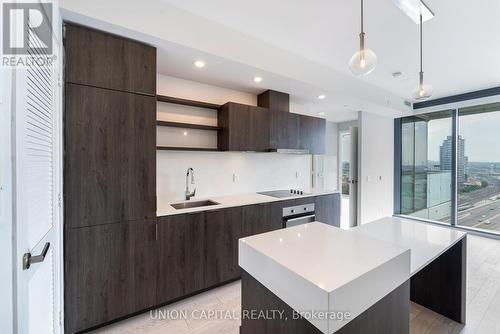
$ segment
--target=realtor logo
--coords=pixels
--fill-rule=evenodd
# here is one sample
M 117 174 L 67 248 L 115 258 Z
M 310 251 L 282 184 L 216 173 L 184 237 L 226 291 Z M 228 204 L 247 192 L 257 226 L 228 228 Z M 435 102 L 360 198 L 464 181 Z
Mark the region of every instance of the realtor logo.
M 3 32 L 2 41 L 2 57 L 1 61 L 2 67 L 19 67 L 23 68 L 38 67 L 52 67 L 53 61 L 57 58 L 53 54 L 52 3 L 48 2 L 4 2 L 2 5 L 2 28 Z
M 48 55 L 52 54 L 52 3 L 3 3 L 3 55 Z

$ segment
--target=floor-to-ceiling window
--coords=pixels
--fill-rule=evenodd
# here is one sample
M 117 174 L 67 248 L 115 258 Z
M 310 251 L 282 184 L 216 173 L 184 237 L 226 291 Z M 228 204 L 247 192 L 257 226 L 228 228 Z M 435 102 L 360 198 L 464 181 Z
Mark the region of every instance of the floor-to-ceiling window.
M 396 135 L 399 141 L 400 166 L 397 172 L 400 178 L 398 183 L 399 204 L 398 213 L 428 220 L 437 221 L 468 228 L 500 234 L 500 103 L 455 108 L 451 110 L 420 114 L 400 119 L 400 128 Z
M 401 214 L 437 221 L 450 222 L 451 216 L 452 178 L 451 147 L 452 125 L 452 111 L 443 111 L 438 113 L 426 114 L 403 118 L 401 124 L 401 189 L 400 193 L 401 199 Z
M 457 224 L 468 227 L 500 233 L 500 103 L 458 109 L 458 135 L 457 166 L 457 203 L 458 207 Z

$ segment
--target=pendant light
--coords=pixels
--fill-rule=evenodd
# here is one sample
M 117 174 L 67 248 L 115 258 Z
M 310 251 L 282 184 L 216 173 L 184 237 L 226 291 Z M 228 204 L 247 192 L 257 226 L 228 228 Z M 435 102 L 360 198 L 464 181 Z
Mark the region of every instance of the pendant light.
M 377 56 L 372 50 L 365 48 L 365 37 L 363 21 L 364 21 L 364 13 L 363 0 L 361 0 L 361 33 L 359 34 L 360 40 L 360 48 L 351 58 L 349 62 L 349 67 L 352 73 L 356 76 L 362 76 L 371 73 L 374 69 L 377 63 Z
M 418 101 L 427 100 L 432 94 L 432 86 L 424 84 L 423 60 L 423 53 L 422 32 L 423 28 L 422 13 L 420 13 L 420 61 L 419 84 L 415 89 L 413 93 L 413 98 Z

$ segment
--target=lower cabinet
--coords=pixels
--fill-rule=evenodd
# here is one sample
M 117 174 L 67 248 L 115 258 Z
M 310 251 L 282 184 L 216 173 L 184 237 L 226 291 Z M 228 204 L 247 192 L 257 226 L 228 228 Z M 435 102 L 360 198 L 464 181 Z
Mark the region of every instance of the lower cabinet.
M 282 207 L 314 202 L 316 206 L 316 220 L 339 227 L 339 194 L 320 196 L 199 212 L 159 217 L 155 220 L 142 220 L 77 228 L 65 229 L 65 329 L 70 333 L 86 330 L 161 304 L 167 303 L 239 277 L 240 271 L 238 264 L 238 239 L 282 228 Z
M 315 210 L 316 220 L 333 226 L 340 227 L 340 193 L 331 194 L 318 196 L 315 197 Z
M 65 230 L 65 331 L 71 333 L 84 330 L 116 319 L 147 308 L 156 304 L 156 295 L 154 287 L 156 283 L 156 256 L 155 225 L 153 220 L 138 220 L 140 221 L 124 222 Z
M 282 214 L 283 202 L 273 202 L 269 203 L 265 203 L 246 206 L 242 208 L 242 223 L 243 237 L 244 237 L 267 232 L 279 229 L 283 227 Z
M 204 276 L 205 268 L 205 232 L 204 228 L 205 220 L 205 212 L 200 213 L 184 214 L 163 217 L 159 217 L 157 221 L 157 260 L 158 270 L 157 293 L 158 298 L 157 305 L 192 293 L 205 288 Z
M 242 229 L 242 207 L 234 207 L 225 209 L 209 211 L 206 212 L 205 231 L 206 258 L 205 267 L 205 284 L 207 287 L 222 283 L 222 282 L 238 278 L 240 274 L 238 263 L 238 239 L 243 236 Z

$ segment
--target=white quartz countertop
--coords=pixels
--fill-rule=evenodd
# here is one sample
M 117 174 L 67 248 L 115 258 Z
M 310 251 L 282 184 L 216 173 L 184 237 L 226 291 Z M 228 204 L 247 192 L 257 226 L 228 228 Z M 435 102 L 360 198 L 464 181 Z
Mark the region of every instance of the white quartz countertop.
M 329 312 L 348 311 L 351 315 L 350 320 L 338 321 L 330 318 L 324 319 L 310 319 L 311 323 L 324 333 L 333 333 L 410 278 L 410 252 L 408 248 L 369 237 L 364 234 L 338 228 L 318 222 L 315 222 L 244 238 L 239 240 L 239 265 L 268 289 L 297 311 L 320 311 Z
M 239 195 L 222 196 L 206 198 L 193 198 L 188 202 L 192 202 L 206 200 L 211 200 L 220 204 L 214 205 L 194 208 L 182 209 L 174 209 L 171 204 L 187 202 L 189 201 L 163 202 L 158 203 L 157 216 L 165 216 L 186 213 L 198 212 L 231 207 L 279 201 L 317 196 L 338 193 L 338 191 L 328 190 L 326 191 L 319 191 L 297 196 L 293 196 L 282 198 L 276 198 L 269 196 L 256 193 L 238 194 Z
M 403 247 L 411 249 L 411 274 L 414 274 L 438 257 L 460 240 L 466 236 L 466 233 L 458 230 L 421 222 L 414 220 L 396 217 L 387 217 L 376 221 L 362 225 L 353 229 L 354 232 L 366 235 L 379 240 L 388 242 L 399 245 Z

